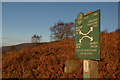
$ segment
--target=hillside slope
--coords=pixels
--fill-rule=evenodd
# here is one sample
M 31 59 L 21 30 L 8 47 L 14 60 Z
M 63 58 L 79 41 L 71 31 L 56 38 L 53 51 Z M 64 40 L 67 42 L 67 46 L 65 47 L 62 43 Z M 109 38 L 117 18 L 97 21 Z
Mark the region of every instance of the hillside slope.
M 80 69 L 78 72 L 74 72 L 66 74 L 64 72 L 65 63 L 66 59 L 76 58 L 75 57 L 75 41 L 73 40 L 64 40 L 64 41 L 48 43 L 49 44 L 37 46 L 32 48 L 28 48 L 17 51 L 15 51 L 11 54 L 3 54 L 2 57 L 2 68 L 3 78 L 83 78 L 83 64 L 81 64 Z M 118 51 L 120 48 L 118 45 L 120 38 L 118 38 L 118 33 L 119 32 L 120 35 L 120 31 L 117 31 L 117 32 L 109 33 L 101 33 L 101 61 L 98 62 L 98 78 L 120 78 L 120 74 L 119 59 L 120 54 Z
M 47 44 L 49 42 L 44 42 L 42 43 L 24 43 L 16 45 L 8 46 L 3 46 L 2 49 L 2 53 L 11 52 L 11 51 L 20 50 L 26 48 L 32 48 L 36 46 L 42 45 L 43 44 Z

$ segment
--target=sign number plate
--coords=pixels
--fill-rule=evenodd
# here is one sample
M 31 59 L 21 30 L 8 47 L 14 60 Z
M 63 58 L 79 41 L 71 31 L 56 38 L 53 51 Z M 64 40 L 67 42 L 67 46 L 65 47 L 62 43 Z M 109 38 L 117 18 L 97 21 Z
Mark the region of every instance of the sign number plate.
M 89 62 L 86 60 L 84 60 L 84 65 L 83 63 L 84 67 L 84 72 L 88 72 L 89 70 Z

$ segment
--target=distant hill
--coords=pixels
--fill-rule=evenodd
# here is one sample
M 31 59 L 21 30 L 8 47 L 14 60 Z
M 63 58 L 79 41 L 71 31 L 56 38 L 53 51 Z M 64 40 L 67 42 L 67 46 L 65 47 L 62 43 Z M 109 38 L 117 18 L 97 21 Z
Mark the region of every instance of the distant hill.
M 6 46 L 2 47 L 2 53 L 8 52 L 12 51 L 19 50 L 26 48 L 31 48 L 39 45 L 46 44 L 49 42 L 44 42 L 42 43 L 26 43 L 15 45 L 10 46 Z

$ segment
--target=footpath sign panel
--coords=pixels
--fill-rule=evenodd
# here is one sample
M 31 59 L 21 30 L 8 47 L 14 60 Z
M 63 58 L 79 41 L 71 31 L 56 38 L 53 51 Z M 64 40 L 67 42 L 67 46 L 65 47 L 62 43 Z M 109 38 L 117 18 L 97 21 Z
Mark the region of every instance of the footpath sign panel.
M 95 11 L 86 15 L 82 14 L 84 13 L 79 13 L 76 20 L 75 21 L 75 56 L 76 58 L 87 59 L 96 60 L 100 60 L 100 10 L 96 10 L 98 11 Z

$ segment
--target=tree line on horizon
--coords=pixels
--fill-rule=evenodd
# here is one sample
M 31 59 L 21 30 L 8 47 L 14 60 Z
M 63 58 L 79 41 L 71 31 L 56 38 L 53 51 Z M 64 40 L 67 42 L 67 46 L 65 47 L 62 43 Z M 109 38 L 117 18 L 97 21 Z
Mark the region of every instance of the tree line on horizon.
M 61 21 L 58 21 L 57 24 L 53 25 L 55 26 L 50 27 L 51 34 L 50 35 L 50 40 L 53 41 L 58 41 L 63 40 L 70 39 L 74 38 L 75 34 L 74 35 L 75 29 L 75 24 L 73 22 L 65 23 Z M 35 34 L 35 35 L 32 36 L 31 41 L 33 43 L 40 43 L 42 39 L 42 35 L 39 36 Z

